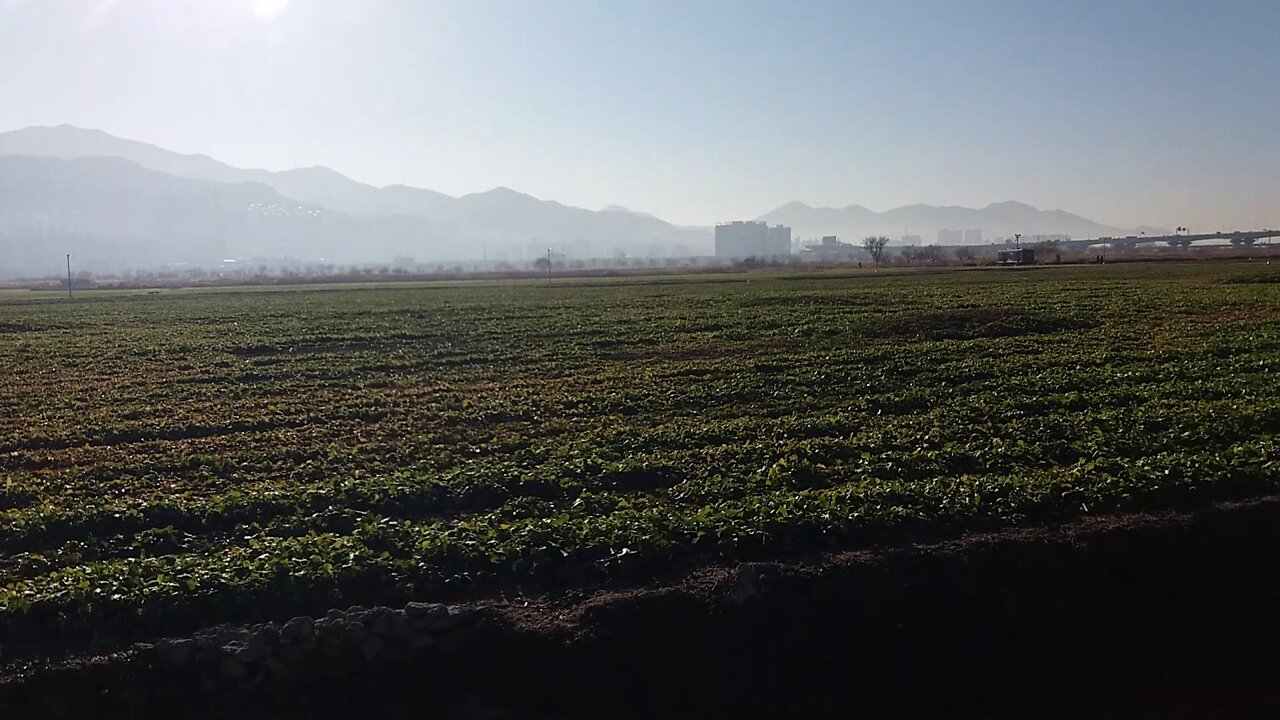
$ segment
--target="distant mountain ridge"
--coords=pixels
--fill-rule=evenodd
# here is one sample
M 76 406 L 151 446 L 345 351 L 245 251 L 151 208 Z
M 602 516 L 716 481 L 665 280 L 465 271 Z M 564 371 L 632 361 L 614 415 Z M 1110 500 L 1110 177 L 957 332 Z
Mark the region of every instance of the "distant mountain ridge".
M 417 218 L 429 221 L 430 231 L 405 252 L 420 260 L 507 258 L 517 260 L 540 255 L 550 246 L 578 258 L 605 257 L 623 253 L 633 255 L 696 255 L 710 252 L 711 234 L 701 230 L 676 227 L 647 214 L 628 212 L 597 212 L 542 200 L 503 187 L 455 198 L 439 192 L 402 185 L 378 187 L 358 182 L 328 168 L 318 166 L 278 172 L 233 167 L 205 155 L 177 153 L 142 142 L 118 138 L 102 131 L 63 125 L 34 127 L 0 134 L 0 156 L 20 155 L 68 160 L 100 157 L 125 159 L 144 169 L 176 177 L 226 184 L 259 183 L 300 205 L 310 205 L 353 219 Z M 391 258 L 369 255 L 366 261 L 385 261 Z M 263 243 L 269 255 L 271 243 Z
M 459 197 L 399 184 L 376 188 L 321 165 L 278 172 L 233 167 L 203 154 L 183 154 L 99 131 L 64 125 L 0 132 L 0 272 L 43 271 L 66 250 L 111 266 L 183 262 L 201 263 L 224 257 L 294 258 L 309 262 L 386 262 L 400 256 L 428 262 L 485 259 L 522 263 L 553 248 L 576 260 L 614 256 L 694 256 L 711 254 L 712 227 L 674 226 L 654 216 L 615 205 L 594 211 L 543 200 L 503 187 Z M 1067 234 L 1080 238 L 1159 231 L 1153 228 L 1122 229 L 1106 226 L 1060 210 L 1044 211 L 1011 200 L 976 209 L 948 206 L 910 205 L 879 213 L 860 205 L 820 209 L 795 201 L 763 215 L 760 220 L 791 226 L 796 239 L 834 234 L 852 242 L 868 234 L 885 234 L 897 242 L 904 233 L 920 235 L 925 243 L 935 242 L 938 228 L 982 228 L 985 241 L 1013 234 Z
M 601 212 L 610 212 L 634 215 L 654 219 L 658 219 L 657 217 L 647 212 L 635 211 L 619 205 L 611 205 L 602 209 Z
M 63 253 L 74 253 L 80 267 L 119 270 L 170 263 L 213 265 L 225 259 L 263 256 L 345 263 L 403 255 L 430 243 L 443 251 L 430 220 L 423 218 L 396 216 L 372 218 L 348 216 L 313 205 L 300 204 L 264 184 L 252 182 L 224 183 L 175 176 L 148 169 L 117 156 L 67 159 L 0 154 L 0 269 L 22 272 L 47 272 L 58 267 Z
M 277 172 L 233 167 L 202 154 L 181 154 L 146 143 L 117 137 L 100 130 L 61 126 L 37 126 L 0 134 L 0 155 L 18 154 L 68 159 L 91 157 L 121 157 L 145 168 L 175 176 L 225 183 L 259 182 L 294 200 L 323 206 L 335 211 L 355 215 L 425 214 L 438 210 L 454 198 L 433 191 L 397 185 L 380 188 L 357 182 L 327 167 L 315 166 Z
M 982 229 L 984 243 L 1015 235 L 1062 234 L 1081 239 L 1141 233 L 1162 234 L 1165 230 L 1149 227 L 1127 229 L 1109 226 L 1060 210 L 1041 210 L 1017 201 L 996 202 L 980 209 L 951 206 L 909 205 L 882 212 L 876 212 L 860 205 L 852 205 L 842 208 L 817 208 L 798 202 L 791 202 L 761 216 L 761 221 L 793 227 L 793 237 L 804 238 L 836 235 L 852 242 L 868 235 L 887 235 L 896 243 L 906 234 L 919 235 L 925 244 L 936 243 L 939 230 Z

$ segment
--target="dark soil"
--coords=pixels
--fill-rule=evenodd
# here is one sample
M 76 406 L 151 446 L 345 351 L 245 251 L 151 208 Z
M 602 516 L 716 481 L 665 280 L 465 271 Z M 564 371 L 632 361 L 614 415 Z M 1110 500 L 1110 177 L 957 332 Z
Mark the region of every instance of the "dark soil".
M 1226 284 L 1275 284 L 1280 283 L 1280 272 L 1268 274 L 1261 274 L 1250 276 L 1229 278 L 1223 281 Z
M 1019 309 L 988 308 L 963 309 L 939 312 L 907 313 L 886 318 L 880 331 L 884 337 L 913 338 L 927 340 L 966 340 L 979 338 L 1012 337 L 1086 329 L 1094 325 L 1084 320 Z
M 1097 518 L 1058 528 L 1001 532 L 933 545 L 841 554 L 790 564 L 748 564 L 704 569 L 673 585 L 599 594 L 578 603 L 505 601 L 482 605 L 483 620 L 444 655 L 423 656 L 422 661 L 244 690 L 213 690 L 207 679 L 149 669 L 120 656 L 27 673 L 0 683 L 3 717 L 467 718 L 1276 718 L 1280 713 L 1280 499 L 1265 499 L 1188 513 Z

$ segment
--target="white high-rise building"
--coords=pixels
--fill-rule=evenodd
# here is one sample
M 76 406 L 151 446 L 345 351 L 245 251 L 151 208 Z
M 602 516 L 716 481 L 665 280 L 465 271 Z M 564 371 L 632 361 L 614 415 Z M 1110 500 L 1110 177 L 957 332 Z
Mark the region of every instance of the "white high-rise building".
M 943 246 L 963 244 L 964 238 L 964 231 L 959 229 L 954 230 L 953 229 L 938 229 L 938 244 Z
M 741 221 L 718 224 L 715 229 L 715 257 L 728 259 L 753 257 L 762 258 L 791 255 L 791 228 L 780 225 L 770 227 L 764 222 Z

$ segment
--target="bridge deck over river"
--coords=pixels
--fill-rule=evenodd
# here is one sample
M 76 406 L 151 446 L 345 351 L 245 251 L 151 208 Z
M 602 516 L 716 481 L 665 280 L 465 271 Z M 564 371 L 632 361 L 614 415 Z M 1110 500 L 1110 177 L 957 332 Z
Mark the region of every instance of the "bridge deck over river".
M 1264 230 L 1240 231 L 1222 231 L 1206 233 L 1166 235 L 1145 235 L 1118 237 L 1104 237 L 1063 242 L 1062 246 L 1081 247 L 1104 244 L 1120 248 L 1133 248 L 1140 244 L 1162 243 L 1175 247 L 1189 247 L 1195 242 L 1207 240 L 1226 240 L 1235 245 L 1251 246 L 1260 239 L 1280 237 L 1280 230 Z

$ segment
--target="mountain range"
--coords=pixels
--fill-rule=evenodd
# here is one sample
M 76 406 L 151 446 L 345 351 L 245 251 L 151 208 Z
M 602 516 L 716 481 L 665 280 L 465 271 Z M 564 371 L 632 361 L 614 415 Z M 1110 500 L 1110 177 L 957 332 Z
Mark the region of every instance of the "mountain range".
M 310 167 L 280 172 L 236 168 L 203 155 L 182 154 L 101 132 L 66 126 L 29 128 L 0 134 L 0 198 L 0 269 L 27 271 L 47 269 L 66 247 L 74 247 L 91 264 L 105 268 L 139 261 L 204 263 L 215 257 L 283 257 L 346 263 L 391 261 L 396 256 L 426 261 L 539 257 L 549 246 L 580 258 L 632 255 L 695 255 L 707 252 L 711 240 L 706 232 L 675 227 L 650 215 L 611 208 L 601 213 L 545 201 L 505 188 L 457 197 L 402 185 L 376 187 L 358 182 L 326 167 Z M 24 250 L 13 245 L 57 245 L 45 254 L 42 247 Z M 228 197 L 244 200 L 239 206 L 228 206 Z M 24 261 L 32 253 L 48 257 Z M 117 184 L 105 179 L 115 173 Z
M 836 235 L 852 241 L 870 235 L 885 235 L 897 242 L 905 235 L 918 235 L 925 244 L 937 243 L 939 229 L 980 229 L 986 242 L 1019 234 L 1026 236 L 1063 234 L 1082 239 L 1133 234 L 1164 234 L 1163 230 L 1151 227 L 1127 229 L 1108 226 L 1062 210 L 1040 210 L 1015 200 L 990 204 L 980 209 L 951 206 L 909 205 L 879 213 L 859 205 L 837 208 L 817 208 L 795 201 L 772 211 L 759 218 L 771 223 L 793 227 L 793 237 L 803 238 Z
M 22 272 L 46 272 L 65 252 L 75 254 L 78 267 L 102 270 L 147 267 L 165 263 L 215 264 L 226 258 L 289 257 L 352 263 L 367 258 L 391 258 L 429 237 L 435 231 L 429 219 L 407 216 L 355 217 L 299 203 L 260 183 L 220 183 L 159 173 L 118 157 L 53 158 L 23 155 L 0 156 L 0 267 Z
M 0 273 L 43 273 L 56 269 L 65 251 L 77 254 L 81 266 L 108 269 L 151 266 L 168 262 L 206 264 L 226 258 L 281 258 L 342 263 L 388 262 L 396 257 L 435 262 L 478 259 L 526 261 L 552 248 L 581 259 L 626 255 L 693 256 L 711 254 L 711 228 L 675 226 L 649 214 L 614 205 L 595 212 L 540 199 L 505 188 L 458 197 L 403 185 L 373 187 L 321 166 L 277 172 L 233 167 L 205 155 L 183 154 L 94 130 L 62 125 L 0 133 Z M 938 228 L 983 228 L 988 239 L 998 234 L 1066 233 L 1079 237 L 1129 233 L 1061 211 L 1041 211 L 1017 202 L 997 203 L 982 209 L 912 205 L 879 214 L 857 205 L 839 209 L 811 207 L 794 201 L 758 218 L 790 226 L 796 238 L 835 234 L 851 240 L 873 233 L 898 237 L 908 230 L 932 243 Z

